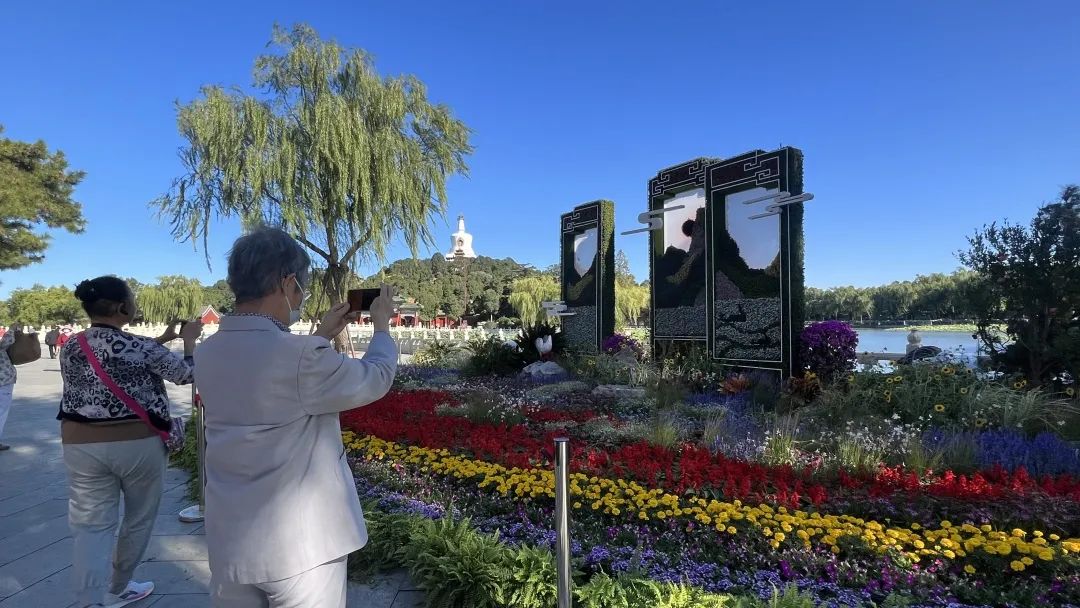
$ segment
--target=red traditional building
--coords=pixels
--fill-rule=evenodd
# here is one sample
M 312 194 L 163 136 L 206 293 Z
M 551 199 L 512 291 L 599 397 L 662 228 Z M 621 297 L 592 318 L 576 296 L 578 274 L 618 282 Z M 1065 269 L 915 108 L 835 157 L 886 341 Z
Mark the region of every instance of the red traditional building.
M 220 322 L 221 316 L 212 305 L 207 305 L 200 314 L 199 318 L 203 324 L 217 324 Z

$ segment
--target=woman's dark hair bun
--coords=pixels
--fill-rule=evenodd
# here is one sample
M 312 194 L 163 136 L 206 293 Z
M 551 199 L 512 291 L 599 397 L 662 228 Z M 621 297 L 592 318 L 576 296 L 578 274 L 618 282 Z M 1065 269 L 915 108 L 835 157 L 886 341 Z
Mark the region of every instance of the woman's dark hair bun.
M 129 298 L 130 291 L 125 281 L 115 276 L 102 276 L 96 278 L 83 281 L 77 285 L 74 294 L 80 301 L 84 309 L 89 316 L 109 316 L 116 313 L 116 303 L 123 303 Z
M 84 303 L 94 302 L 99 299 L 96 288 L 91 280 L 84 280 L 78 284 L 74 292 L 75 297 Z

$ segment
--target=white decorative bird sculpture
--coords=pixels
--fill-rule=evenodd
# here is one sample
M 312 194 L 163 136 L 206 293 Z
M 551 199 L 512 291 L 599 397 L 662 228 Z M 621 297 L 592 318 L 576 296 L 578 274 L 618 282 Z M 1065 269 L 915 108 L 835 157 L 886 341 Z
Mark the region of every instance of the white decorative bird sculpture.
M 552 335 L 547 335 L 545 336 L 536 338 L 535 345 L 542 359 L 552 352 Z

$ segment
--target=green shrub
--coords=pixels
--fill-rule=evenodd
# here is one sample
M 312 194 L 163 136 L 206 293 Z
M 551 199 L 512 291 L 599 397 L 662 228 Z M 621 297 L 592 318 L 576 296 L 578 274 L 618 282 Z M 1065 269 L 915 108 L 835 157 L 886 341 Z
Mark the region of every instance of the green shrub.
M 661 364 L 661 371 L 663 376 L 681 384 L 693 392 L 705 392 L 719 390 L 730 369 L 719 363 L 710 357 L 706 348 L 694 346 L 686 348 L 663 360 Z
M 914 437 L 909 440 L 906 447 L 904 460 L 901 464 L 906 468 L 915 472 L 921 477 L 929 471 L 934 471 L 941 470 L 945 454 L 943 449 L 928 448 L 924 442 L 918 437 Z
M 643 578 L 623 575 L 617 578 L 613 578 L 602 572 L 596 574 L 585 584 L 576 588 L 574 592 L 577 601 L 575 605 L 585 608 L 725 608 L 739 605 L 748 608 L 756 608 L 756 604 L 737 604 L 732 596 L 712 594 L 680 584 L 658 582 Z
M 491 391 L 481 389 L 466 391 L 458 396 L 461 405 L 455 406 L 438 406 L 436 410 L 440 415 L 458 416 L 463 417 L 476 424 L 489 424 L 498 425 L 503 424 L 511 426 L 524 422 L 525 417 L 517 407 L 507 404 L 499 394 Z
M 814 608 L 817 606 L 811 596 L 804 594 L 794 585 L 787 585 L 782 592 L 774 588 L 771 598 L 760 604 L 761 608 Z
M 766 438 L 763 462 L 771 466 L 794 465 L 797 456 L 796 447 L 799 420 L 797 416 L 793 415 L 775 417 L 773 427 Z
M 547 401 L 573 393 L 586 392 L 590 389 L 590 385 L 580 381 L 566 381 L 540 385 L 530 389 L 526 393 L 526 397 L 532 401 L 541 402 Z
M 513 329 L 521 326 L 521 320 L 516 317 L 507 317 L 503 316 L 496 319 L 496 323 L 499 328 L 506 329 Z
M 671 449 L 675 448 L 680 443 L 681 437 L 681 431 L 673 415 L 663 412 L 659 412 L 654 418 L 649 428 L 648 441 L 654 445 Z
M 814 414 L 822 421 L 838 426 L 847 420 L 876 417 L 882 419 L 891 419 L 900 424 L 914 424 L 922 428 L 935 427 L 959 430 L 981 430 L 987 428 L 1012 428 L 1034 433 L 1044 430 L 1059 431 L 1063 423 L 1080 412 L 1075 401 L 1059 398 L 1047 392 L 1027 389 L 1024 382 L 995 381 L 980 379 L 970 370 L 950 364 L 939 365 L 917 364 L 903 367 L 892 373 L 859 373 L 850 375 L 846 382 L 826 389 L 813 407 Z
M 885 456 L 884 450 L 879 446 L 871 444 L 858 438 L 843 435 L 839 440 L 836 447 L 836 455 L 839 466 L 849 471 L 857 471 L 866 473 L 875 472 Z
M 523 546 L 514 553 L 510 567 L 510 584 L 507 596 L 508 605 L 517 608 L 548 608 L 557 604 L 557 575 L 554 555 L 551 551 L 527 546 Z
M 493 336 L 488 337 L 478 337 L 471 339 L 466 347 L 470 355 L 462 370 L 465 375 L 472 376 L 498 375 L 503 376 L 510 375 L 520 372 L 524 365 L 521 353 L 515 349 L 505 346 L 503 342 Z
M 687 388 L 679 379 L 675 378 L 661 377 L 657 378 L 646 387 L 646 395 L 653 400 L 655 408 L 660 411 L 669 410 L 683 402 L 687 394 Z
M 384 513 L 376 509 L 372 502 L 364 507 L 365 520 L 368 533 L 368 544 L 362 549 L 350 554 L 348 562 L 349 576 L 354 579 L 364 580 L 374 574 L 395 569 L 406 563 L 407 553 L 411 538 L 419 521 L 416 517 Z
M 505 605 L 506 592 L 510 578 L 511 549 L 499 541 L 498 535 L 487 535 L 476 532 L 467 520 L 453 521 L 449 519 L 435 520 L 420 519 L 412 530 L 405 553 L 413 579 L 424 590 L 430 608 L 495 608 Z
M 413 357 L 412 363 L 419 366 L 430 367 L 457 368 L 463 363 L 464 354 L 461 345 L 452 340 L 441 340 L 437 338 L 429 342 L 425 343 Z
M 185 425 L 185 441 L 181 450 L 169 456 L 171 465 L 184 471 L 189 474 L 186 491 L 188 499 L 195 501 L 199 499 L 200 487 L 198 458 L 197 453 L 197 434 L 196 429 L 199 424 L 197 410 L 193 410 Z

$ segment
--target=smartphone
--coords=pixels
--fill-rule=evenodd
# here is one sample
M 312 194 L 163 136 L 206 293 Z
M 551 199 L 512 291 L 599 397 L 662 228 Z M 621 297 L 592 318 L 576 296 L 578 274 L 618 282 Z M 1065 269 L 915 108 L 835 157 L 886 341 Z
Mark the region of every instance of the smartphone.
M 380 294 L 381 288 L 366 288 L 364 289 L 356 289 L 348 290 L 347 295 L 347 300 L 349 304 L 349 312 L 370 311 L 373 302 Z

